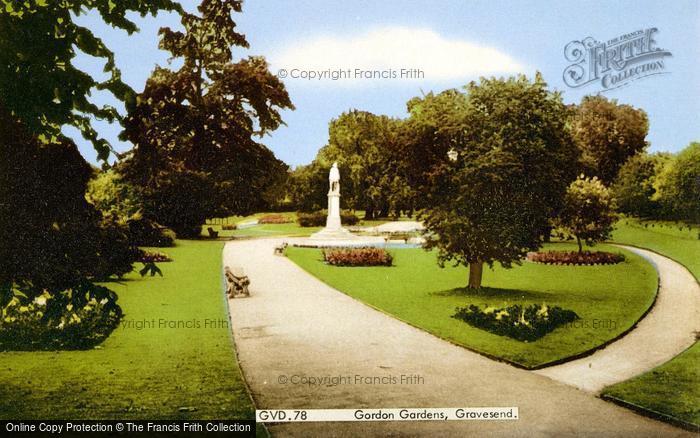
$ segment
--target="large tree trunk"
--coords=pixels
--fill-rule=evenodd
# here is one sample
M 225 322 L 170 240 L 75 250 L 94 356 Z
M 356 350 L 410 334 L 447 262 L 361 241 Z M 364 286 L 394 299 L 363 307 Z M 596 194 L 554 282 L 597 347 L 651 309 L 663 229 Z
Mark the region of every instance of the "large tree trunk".
M 579 254 L 583 253 L 582 252 L 582 243 L 580 237 L 577 236 L 576 239 L 577 239 L 578 249 Z
M 468 288 L 473 289 L 477 289 L 481 287 L 483 268 L 484 262 L 478 261 L 469 264 L 469 273 Z
M 387 206 L 383 206 L 380 212 L 380 217 L 383 218 L 387 218 L 389 215 L 389 207 Z
M 364 219 L 367 220 L 371 220 L 374 218 L 373 215 L 373 208 L 369 207 L 365 209 Z

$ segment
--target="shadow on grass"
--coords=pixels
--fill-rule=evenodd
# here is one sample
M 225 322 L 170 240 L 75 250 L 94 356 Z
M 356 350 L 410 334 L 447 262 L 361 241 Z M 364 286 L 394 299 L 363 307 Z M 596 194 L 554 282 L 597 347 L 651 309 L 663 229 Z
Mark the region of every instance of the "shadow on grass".
M 432 292 L 428 295 L 443 297 L 468 297 L 495 298 L 507 300 L 532 300 L 551 299 L 551 294 L 535 291 L 529 291 L 514 289 L 509 289 L 485 287 L 477 289 L 463 288 L 455 288 L 436 292 Z

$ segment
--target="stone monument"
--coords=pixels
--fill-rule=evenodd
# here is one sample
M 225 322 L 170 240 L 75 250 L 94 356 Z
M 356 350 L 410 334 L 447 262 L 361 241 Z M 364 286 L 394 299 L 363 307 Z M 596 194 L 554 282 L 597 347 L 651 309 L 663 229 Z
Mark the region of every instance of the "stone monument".
M 311 235 L 311 239 L 323 240 L 352 239 L 357 237 L 341 226 L 340 207 L 340 177 L 337 162 L 332 164 L 329 175 L 328 210 L 325 228 L 318 232 Z

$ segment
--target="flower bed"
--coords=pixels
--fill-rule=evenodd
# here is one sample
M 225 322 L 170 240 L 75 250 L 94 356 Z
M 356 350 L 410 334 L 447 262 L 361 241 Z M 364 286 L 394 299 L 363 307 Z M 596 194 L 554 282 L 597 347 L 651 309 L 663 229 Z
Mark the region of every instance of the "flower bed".
M 547 264 L 570 265 L 587 265 L 610 264 L 616 264 L 622 262 L 626 258 L 621 254 L 597 251 L 593 252 L 585 251 L 581 253 L 574 251 L 547 251 L 545 252 L 528 253 L 527 259 L 534 262 Z
M 279 214 L 269 214 L 271 215 L 266 215 L 259 218 L 258 223 L 261 224 L 280 224 L 291 223 L 292 219 L 287 216 Z
M 148 263 L 169 262 L 173 260 L 166 254 L 161 252 L 154 251 L 140 250 L 139 261 L 143 263 Z
M 99 344 L 117 327 L 122 316 L 122 309 L 116 304 L 117 297 L 112 291 L 103 287 L 86 283 L 58 293 L 44 292 L 32 300 L 18 290 L 0 309 L 0 351 L 19 350 L 87 349 Z
M 497 335 L 506 336 L 525 342 L 539 339 L 559 326 L 575 321 L 580 318 L 575 312 L 555 306 L 550 307 L 545 304 L 541 305 L 535 304 L 525 307 L 516 304 L 505 308 L 497 308 L 487 307 L 483 309 L 473 304 L 467 307 L 457 308 L 453 318 L 461 320 L 475 327 L 486 330 Z
M 382 248 L 367 247 L 365 248 L 331 248 L 322 250 L 324 259 L 328 264 L 336 266 L 391 266 L 393 262 L 393 258 L 391 254 Z

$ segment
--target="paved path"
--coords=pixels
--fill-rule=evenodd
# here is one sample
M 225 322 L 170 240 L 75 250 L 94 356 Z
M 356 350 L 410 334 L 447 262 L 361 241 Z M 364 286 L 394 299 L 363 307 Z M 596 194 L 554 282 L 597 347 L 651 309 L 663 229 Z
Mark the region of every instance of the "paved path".
M 521 414 L 518 421 L 383 422 L 371 423 L 293 423 L 273 425 L 269 428 L 275 436 L 306 436 L 319 434 L 325 436 L 481 436 L 694 436 L 688 432 L 641 416 L 544 376 L 496 362 L 444 341 L 383 314 L 333 289 L 306 273 L 285 257 L 273 256 L 273 248 L 281 239 L 231 241 L 224 249 L 224 264 L 243 266 L 251 280 L 251 297 L 230 301 L 233 331 L 241 366 L 258 408 L 364 408 L 518 406 Z M 313 386 L 280 382 L 280 375 L 290 380 L 294 376 L 364 376 L 369 377 L 416 375 L 422 377 L 422 384 L 349 384 Z
M 625 246 L 625 248 L 646 258 L 655 265 L 659 274 L 659 291 L 655 305 L 646 317 L 642 319 L 632 331 L 622 338 L 590 356 L 560 365 L 543 369 L 535 372 L 588 391 L 598 393 L 605 387 L 634 377 L 668 361 L 695 343 L 695 332 L 700 330 L 700 287 L 693 276 L 685 267 L 670 259 L 650 251 Z

